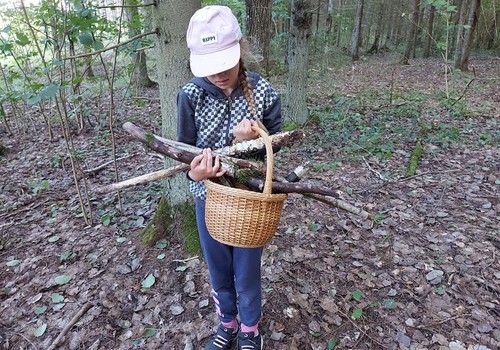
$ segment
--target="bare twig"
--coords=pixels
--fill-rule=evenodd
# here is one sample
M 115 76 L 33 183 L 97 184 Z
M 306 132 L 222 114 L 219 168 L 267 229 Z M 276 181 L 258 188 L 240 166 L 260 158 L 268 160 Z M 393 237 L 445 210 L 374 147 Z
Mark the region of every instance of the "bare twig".
M 451 105 L 452 106 L 453 106 L 461 100 L 465 95 L 467 90 L 471 84 L 476 78 L 474 77 L 469 81 L 462 92 L 462 94 L 456 99 L 455 99 Z
M 83 306 L 79 311 L 63 329 L 56 339 L 53 342 L 47 349 L 48 350 L 54 350 L 55 348 L 61 340 L 68 332 L 78 321 L 93 305 L 93 303 L 89 302 L 84 305 Z
M 174 259 L 173 262 L 185 263 L 190 261 L 193 260 L 198 259 L 198 256 L 194 256 L 186 259 Z
M 112 160 L 98 166 L 94 168 L 84 170 L 84 173 L 89 174 L 94 174 L 100 171 L 105 168 L 109 165 L 115 163 L 113 162 L 118 161 L 130 158 L 135 156 L 137 154 L 133 154 L 125 156 L 115 159 L 117 160 Z
M 305 197 L 311 198 L 331 206 L 339 208 L 356 215 L 366 220 L 372 220 L 372 214 L 339 199 L 333 198 L 326 199 L 326 198 L 319 197 L 315 195 L 309 194 L 304 194 Z
M 118 44 L 99 50 L 87 53 L 77 55 L 73 56 L 68 56 L 64 58 L 63 59 L 63 60 L 67 60 L 80 58 L 92 56 L 100 54 L 104 52 L 112 50 L 125 45 L 136 40 L 149 35 L 153 34 L 157 34 L 157 30 L 153 31 L 142 33 L 128 40 L 121 42 Z
M 156 6 L 157 4 L 156 2 L 152 2 L 152 3 L 141 4 L 133 5 L 113 5 L 101 6 L 97 6 L 96 9 L 104 9 L 108 8 L 112 9 L 117 8 L 136 8 L 152 6 Z
M 363 158 L 363 159 L 369 170 L 378 176 L 381 180 L 386 181 L 387 179 L 379 172 L 373 169 L 364 157 Z

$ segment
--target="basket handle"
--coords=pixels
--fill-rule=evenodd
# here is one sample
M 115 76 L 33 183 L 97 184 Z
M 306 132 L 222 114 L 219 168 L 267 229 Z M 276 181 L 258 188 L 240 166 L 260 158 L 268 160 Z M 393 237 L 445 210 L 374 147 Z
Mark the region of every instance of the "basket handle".
M 252 125 L 252 130 L 257 131 L 263 139 L 265 144 L 266 150 L 266 164 L 267 162 L 266 171 L 266 176 L 263 191 L 263 193 L 268 195 L 272 194 L 272 183 L 274 163 L 274 159 L 272 145 L 271 141 L 266 131 L 256 125 Z

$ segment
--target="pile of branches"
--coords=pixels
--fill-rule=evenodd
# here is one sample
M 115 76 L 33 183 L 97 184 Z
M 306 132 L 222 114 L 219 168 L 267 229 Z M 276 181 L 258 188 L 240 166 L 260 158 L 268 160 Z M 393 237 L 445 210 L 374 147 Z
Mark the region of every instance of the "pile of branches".
M 189 169 L 189 165 L 194 157 L 202 153 L 202 149 L 186 144 L 168 139 L 149 133 L 132 123 L 128 122 L 122 126 L 133 138 L 141 142 L 150 149 L 156 152 L 180 162 L 180 164 L 176 166 L 117 183 L 94 189 L 98 193 L 106 193 L 120 190 L 140 184 L 161 179 Z M 254 174 L 265 174 L 266 169 L 263 162 L 240 158 L 264 149 L 265 145 L 262 138 L 242 142 L 213 151 L 214 156 L 219 155 L 221 165 L 226 171 L 225 176 L 233 177 L 234 182 L 241 183 L 251 190 L 261 192 L 263 191 L 265 179 Z M 372 215 L 364 210 L 356 207 L 339 198 L 339 191 L 301 180 L 308 168 L 306 165 L 298 165 L 288 176 L 281 178 L 277 176 L 273 176 L 272 187 L 272 193 L 298 193 L 321 202 L 341 209 L 367 220 L 372 220 Z M 279 133 L 269 136 L 273 147 L 283 147 L 305 136 L 301 130 Z

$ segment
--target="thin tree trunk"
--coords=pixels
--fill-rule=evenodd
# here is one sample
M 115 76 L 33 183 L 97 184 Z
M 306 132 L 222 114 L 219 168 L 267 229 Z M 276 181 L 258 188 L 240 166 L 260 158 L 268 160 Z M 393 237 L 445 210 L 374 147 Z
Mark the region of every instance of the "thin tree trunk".
M 433 37 L 433 30 L 435 14 L 435 8 L 433 5 L 429 5 L 429 14 L 428 25 L 425 40 L 423 54 L 423 58 L 428 58 L 430 55 L 430 50 Z
M 333 16 L 334 8 L 334 0 L 328 0 L 328 6 L 326 22 L 326 27 L 327 41 L 332 31 Z
M 150 79 L 148 74 L 147 67 L 147 58 L 145 53 L 143 50 L 139 50 L 134 53 L 132 60 L 133 65 L 132 80 L 134 87 L 145 87 L 149 88 L 157 85 L 158 84 Z M 126 0 L 126 4 L 132 7 L 125 7 L 125 12 L 128 20 L 130 24 L 129 32 L 131 37 L 135 37 L 141 33 L 140 29 L 140 20 L 138 8 L 133 6 L 137 5 L 140 2 L 137 0 Z
M 463 71 L 468 71 L 470 51 L 472 44 L 474 31 L 477 25 L 478 18 L 479 16 L 480 0 L 471 0 L 470 4 L 469 13 L 467 21 L 467 25 L 464 29 L 463 36 L 463 40 L 461 43 L 460 53 L 458 53 L 454 56 L 456 57 L 454 67 L 455 69 L 459 69 Z M 458 51 L 458 45 L 457 48 Z
M 425 9 L 424 7 L 420 7 L 420 3 L 419 5 L 419 12 L 417 26 L 414 39 L 414 43 L 412 57 L 415 58 L 416 56 L 416 49 L 421 46 L 422 42 L 421 40 L 422 26 L 424 15 Z
M 352 39 L 351 56 L 353 61 L 355 61 L 359 60 L 359 49 L 361 34 L 361 30 L 363 14 L 364 4 L 364 0 L 357 0 L 357 9 L 356 13 L 355 24 L 353 32 Z
M 412 55 L 415 43 L 415 37 L 417 29 L 417 26 L 419 14 L 419 8 L 420 0 L 414 0 L 414 5 L 412 17 L 410 25 L 410 31 L 408 35 L 407 44 L 405 52 L 403 58 L 401 62 L 404 66 L 409 64 L 409 60 Z
M 461 42 L 463 35 L 463 27 L 465 19 L 466 14 L 465 13 L 467 6 L 467 0 L 454 0 L 457 10 L 454 16 L 454 24 L 452 28 L 452 32 L 450 36 L 451 40 L 451 44 L 448 48 L 448 57 L 452 57 L 454 52 L 457 52 L 457 44 Z M 449 15 L 452 16 L 452 14 Z
M 379 51 L 380 39 L 384 19 L 383 15 L 384 7 L 384 3 L 381 1 L 378 6 L 378 12 L 377 10 L 378 15 L 376 19 L 376 25 L 374 41 L 371 47 L 367 52 L 369 54 L 373 53 L 377 53 Z

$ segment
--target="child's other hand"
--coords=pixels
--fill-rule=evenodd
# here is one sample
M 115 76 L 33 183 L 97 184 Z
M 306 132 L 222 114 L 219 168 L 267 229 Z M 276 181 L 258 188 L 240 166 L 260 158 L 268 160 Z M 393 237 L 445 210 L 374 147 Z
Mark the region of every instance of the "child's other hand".
M 205 148 L 203 151 L 203 153 L 195 157 L 190 164 L 191 168 L 188 173 L 190 178 L 195 181 L 200 181 L 209 178 L 215 177 L 219 177 L 225 174 L 226 170 L 221 168 L 220 160 L 219 155 L 216 156 L 214 161 L 211 149 Z
M 257 124 L 255 120 L 244 119 L 234 128 L 233 133 L 237 141 L 251 140 L 256 139 L 259 135 L 259 133 L 253 130 L 252 131 L 252 126 Z

